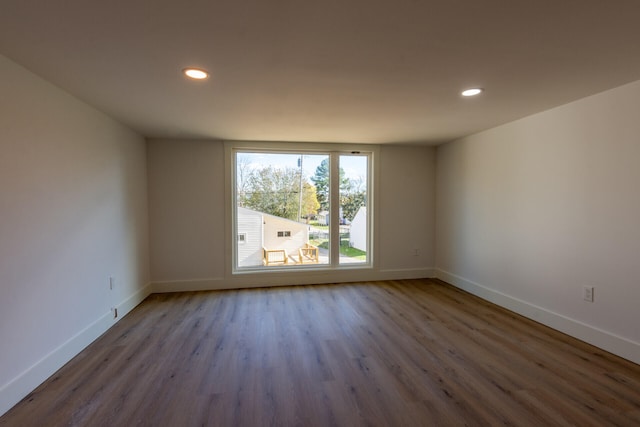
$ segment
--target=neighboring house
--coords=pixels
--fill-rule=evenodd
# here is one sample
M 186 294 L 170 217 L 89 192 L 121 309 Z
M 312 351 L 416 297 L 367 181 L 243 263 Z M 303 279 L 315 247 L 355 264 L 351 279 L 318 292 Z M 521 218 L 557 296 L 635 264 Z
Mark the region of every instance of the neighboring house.
M 319 225 L 323 225 L 326 226 L 330 224 L 330 213 L 327 211 L 322 211 L 317 214 L 317 220 Z M 344 218 L 343 215 L 343 210 L 341 206 L 339 209 L 340 224 L 344 225 L 345 224 L 349 224 L 349 221 Z
M 367 212 L 365 206 L 359 208 L 351 223 L 350 230 L 350 235 L 349 239 L 350 246 L 363 251 L 367 251 Z
M 309 236 L 308 225 L 268 214 L 264 214 L 264 247 L 269 250 L 274 249 L 285 249 L 290 256 L 298 253 L 298 249 L 308 243 Z
M 320 211 L 317 215 L 317 221 L 319 225 L 329 225 L 329 212 L 327 211 Z
M 237 207 L 238 255 L 238 267 L 261 266 L 263 257 L 262 249 L 263 247 L 269 250 L 282 249 L 286 250 L 289 255 L 294 255 L 298 253 L 298 249 L 308 243 L 309 233 L 307 225 L 283 218 L 241 207 Z
M 263 213 L 242 207 L 237 207 L 237 230 L 238 234 L 237 243 L 237 262 L 239 267 L 256 266 L 262 265 L 263 229 Z

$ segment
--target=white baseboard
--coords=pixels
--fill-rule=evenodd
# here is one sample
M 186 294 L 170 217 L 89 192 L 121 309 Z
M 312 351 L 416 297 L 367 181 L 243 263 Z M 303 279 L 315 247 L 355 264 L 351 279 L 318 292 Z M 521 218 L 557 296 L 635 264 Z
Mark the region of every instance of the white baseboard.
M 510 296 L 454 274 L 440 269 L 435 269 L 436 277 L 474 295 L 512 311 L 530 319 L 545 325 L 635 363 L 640 364 L 640 344 L 595 327 L 516 298 Z
M 145 299 L 151 292 L 151 284 L 147 285 L 117 305 L 119 316 L 115 320 L 110 310 L 102 315 L 92 323 L 45 356 L 29 368 L 9 382 L 0 387 L 0 416 L 6 412 L 26 396 L 68 362 Z
M 224 278 L 214 278 L 194 280 L 183 280 L 154 282 L 152 286 L 153 292 L 158 293 L 189 291 L 218 290 L 258 287 L 267 287 L 312 284 L 335 283 L 366 281 L 411 279 L 428 278 L 435 277 L 435 269 L 431 268 L 378 270 L 364 268 L 338 271 L 332 270 L 311 270 L 303 272 L 271 272 L 247 274 L 238 274 L 228 279 Z
M 397 280 L 410 279 L 435 278 L 435 268 L 431 268 L 411 269 L 389 269 L 379 270 L 377 280 Z

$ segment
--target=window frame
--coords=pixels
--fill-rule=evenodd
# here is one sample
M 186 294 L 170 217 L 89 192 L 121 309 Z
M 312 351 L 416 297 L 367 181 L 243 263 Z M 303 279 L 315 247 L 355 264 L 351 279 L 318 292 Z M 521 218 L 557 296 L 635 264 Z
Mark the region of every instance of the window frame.
M 227 171 L 225 178 L 228 205 L 226 211 L 225 224 L 228 231 L 226 235 L 226 265 L 231 275 L 279 272 L 278 273 L 313 270 L 339 271 L 376 268 L 375 219 L 376 169 L 375 165 L 379 154 L 379 148 L 373 145 L 357 144 L 248 142 L 229 141 L 225 143 L 225 162 Z M 237 220 L 237 212 L 236 161 L 238 152 L 328 155 L 330 159 L 330 217 L 339 218 L 339 160 L 341 155 L 358 155 L 367 157 L 367 196 L 365 205 L 367 213 L 367 262 L 340 264 L 339 239 L 339 221 L 330 221 L 329 230 L 330 257 L 328 264 L 309 264 L 281 266 L 260 266 L 238 267 Z

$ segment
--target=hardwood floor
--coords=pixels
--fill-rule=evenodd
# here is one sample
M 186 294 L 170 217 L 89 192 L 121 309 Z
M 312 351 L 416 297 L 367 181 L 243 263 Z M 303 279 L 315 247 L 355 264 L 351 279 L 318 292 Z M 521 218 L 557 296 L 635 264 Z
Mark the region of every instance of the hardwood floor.
M 307 286 L 250 290 L 154 294 L 0 419 L 1 426 L 201 426 L 485 426 L 504 425 L 527 426 L 640 426 L 640 367 L 490 304 L 436 280 L 409 280 L 352 284 Z

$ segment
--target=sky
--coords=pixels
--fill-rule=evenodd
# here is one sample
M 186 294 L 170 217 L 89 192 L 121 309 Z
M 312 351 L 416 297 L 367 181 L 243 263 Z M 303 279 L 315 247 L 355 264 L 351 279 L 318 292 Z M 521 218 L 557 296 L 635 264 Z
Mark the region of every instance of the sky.
M 296 169 L 300 167 L 298 163 L 301 154 L 260 153 L 238 153 L 238 158 L 247 158 L 252 168 L 259 168 L 270 165 L 276 167 L 290 167 Z M 346 178 L 355 179 L 361 179 L 366 182 L 366 177 L 367 173 L 366 168 L 367 163 L 366 156 L 360 155 L 340 155 L 340 166 L 344 170 Z M 324 159 L 329 156 L 325 154 L 302 154 L 303 173 L 309 180 L 315 173 L 316 169 Z

